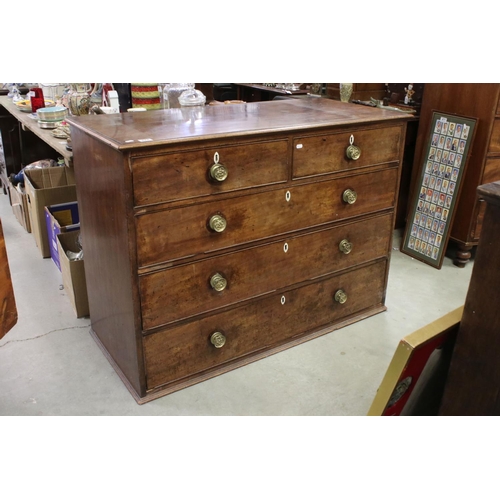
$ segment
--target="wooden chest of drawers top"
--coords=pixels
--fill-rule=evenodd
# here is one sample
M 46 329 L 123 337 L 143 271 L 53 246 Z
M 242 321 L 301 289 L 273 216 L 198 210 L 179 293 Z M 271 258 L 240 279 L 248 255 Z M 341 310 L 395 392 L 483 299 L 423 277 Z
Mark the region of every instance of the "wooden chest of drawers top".
M 112 148 L 125 151 L 140 148 L 149 148 L 171 145 L 177 147 L 186 142 L 201 141 L 219 138 L 243 137 L 253 135 L 302 130 L 312 130 L 327 127 L 343 127 L 360 124 L 364 125 L 385 122 L 406 120 L 412 116 L 396 112 L 349 104 L 331 100 L 310 98 L 218 106 L 206 106 L 199 109 L 181 108 L 164 111 L 151 111 L 140 113 L 126 113 L 106 115 L 93 115 L 74 117 L 69 117 L 67 121 L 73 126 L 78 128 L 106 143 Z

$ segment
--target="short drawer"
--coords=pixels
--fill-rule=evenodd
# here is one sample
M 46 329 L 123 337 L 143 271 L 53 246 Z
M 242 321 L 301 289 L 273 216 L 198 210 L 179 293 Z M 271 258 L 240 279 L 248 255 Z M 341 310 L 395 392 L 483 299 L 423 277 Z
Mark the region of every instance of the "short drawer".
M 289 286 L 383 257 L 388 254 L 392 230 L 392 213 L 339 226 L 327 230 L 317 231 L 268 244 L 144 275 L 139 278 L 142 312 L 143 329 L 145 330 L 233 304 Z
M 337 172 L 386 163 L 399 161 L 400 153 L 401 127 L 380 128 L 355 131 L 348 133 L 344 132 L 319 136 L 298 138 L 294 140 L 293 157 L 293 177 L 296 178 Z M 347 149 L 351 144 L 359 148 L 360 154 L 358 159 L 348 158 Z
M 245 144 L 228 147 L 215 147 L 194 151 L 178 152 L 153 156 L 136 157 L 131 160 L 134 190 L 134 205 L 139 206 L 192 198 L 201 196 L 227 192 L 286 181 L 288 177 L 288 142 L 284 140 L 259 143 Z
M 185 207 L 174 208 L 136 216 L 137 254 L 139 268 L 177 259 L 233 247 L 237 245 L 287 233 L 390 208 L 394 205 L 398 173 L 396 167 L 377 172 L 276 190 Z M 218 232 L 212 228 L 210 224 L 222 231 Z
M 371 265 L 283 293 L 279 293 L 259 299 L 251 303 L 167 330 L 145 336 L 143 342 L 148 390 L 216 367 L 254 352 L 278 346 L 304 333 L 312 332 L 340 321 L 383 305 L 387 260 L 383 259 Z

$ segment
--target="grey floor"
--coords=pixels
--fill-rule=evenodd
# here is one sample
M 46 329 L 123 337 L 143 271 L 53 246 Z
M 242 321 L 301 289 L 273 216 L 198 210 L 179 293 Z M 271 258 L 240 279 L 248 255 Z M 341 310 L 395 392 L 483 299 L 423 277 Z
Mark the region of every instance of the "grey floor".
M 388 311 L 225 374 L 143 405 L 137 404 L 89 334 L 89 318 L 77 319 L 62 286 L 61 274 L 52 261 L 41 257 L 32 234 L 27 233 L 14 217 L 7 196 L 0 194 L 0 212 L 19 316 L 17 324 L 0 342 L 0 416 L 36 415 L 119 415 L 210 416 L 214 415 L 277 416 L 365 416 L 401 338 L 463 304 L 471 275 L 473 263 L 460 270 L 446 256 L 442 269 L 437 270 L 398 251 L 400 233 L 395 231 L 386 303 Z

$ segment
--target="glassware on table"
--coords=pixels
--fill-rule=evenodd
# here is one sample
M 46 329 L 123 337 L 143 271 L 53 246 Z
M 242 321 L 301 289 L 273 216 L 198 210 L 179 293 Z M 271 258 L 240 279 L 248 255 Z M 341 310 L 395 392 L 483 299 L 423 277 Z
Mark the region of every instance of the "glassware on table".
M 171 83 L 168 88 L 167 92 L 168 104 L 168 109 L 175 108 L 180 108 L 181 104 L 179 102 L 179 98 L 181 94 L 185 91 L 194 89 L 195 83 Z

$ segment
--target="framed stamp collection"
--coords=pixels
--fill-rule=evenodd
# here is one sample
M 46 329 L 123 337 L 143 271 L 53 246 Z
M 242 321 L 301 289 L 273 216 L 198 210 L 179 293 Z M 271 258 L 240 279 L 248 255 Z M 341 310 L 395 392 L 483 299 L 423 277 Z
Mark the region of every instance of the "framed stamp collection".
M 425 153 L 416 178 L 415 188 L 413 192 L 404 236 L 401 247 L 401 251 L 436 268 L 441 268 L 448 240 L 456 203 L 459 196 L 462 179 L 466 168 L 468 154 L 474 135 L 477 120 L 439 112 L 433 112 L 429 136 L 424 148 Z

